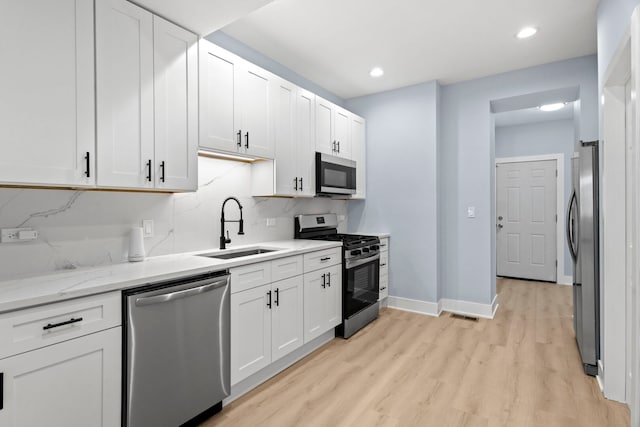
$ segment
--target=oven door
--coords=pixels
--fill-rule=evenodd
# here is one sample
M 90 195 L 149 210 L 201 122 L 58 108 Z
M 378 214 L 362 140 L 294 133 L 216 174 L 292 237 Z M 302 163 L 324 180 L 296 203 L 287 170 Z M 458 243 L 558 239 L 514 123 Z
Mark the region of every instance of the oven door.
M 362 310 L 377 302 L 379 294 L 379 254 L 363 258 L 346 260 L 344 269 L 343 310 L 343 317 L 347 319 Z
M 356 190 L 356 162 L 351 160 L 328 155 L 316 152 L 316 193 L 319 195 L 344 195 L 355 194 Z

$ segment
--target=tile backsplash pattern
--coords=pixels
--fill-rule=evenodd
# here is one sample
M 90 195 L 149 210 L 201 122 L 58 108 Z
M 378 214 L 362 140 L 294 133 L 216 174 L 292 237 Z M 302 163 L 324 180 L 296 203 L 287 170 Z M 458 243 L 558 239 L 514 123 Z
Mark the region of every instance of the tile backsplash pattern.
M 142 219 L 153 219 L 155 236 L 144 240 L 147 256 L 152 256 L 216 248 L 219 244 L 221 204 L 227 196 L 236 196 L 242 204 L 245 223 L 245 236 L 237 235 L 238 223 L 228 223 L 231 241 L 228 248 L 240 245 L 293 238 L 293 218 L 294 214 L 333 212 L 346 217 L 347 201 L 318 199 L 254 198 L 250 196 L 251 164 L 200 157 L 199 162 L 199 187 L 196 193 L 163 194 L 131 192 L 55 190 L 0 188 L 0 228 L 31 227 L 39 232 L 38 240 L 31 242 L 0 244 L 0 280 L 26 275 L 45 273 L 50 271 L 127 262 L 129 229 L 133 226 L 142 226 Z M 237 205 L 228 202 L 224 213 L 227 219 L 237 219 L 239 215 Z M 275 218 L 275 226 L 266 227 L 266 218 Z M 340 222 L 340 231 L 346 231 L 346 223 Z

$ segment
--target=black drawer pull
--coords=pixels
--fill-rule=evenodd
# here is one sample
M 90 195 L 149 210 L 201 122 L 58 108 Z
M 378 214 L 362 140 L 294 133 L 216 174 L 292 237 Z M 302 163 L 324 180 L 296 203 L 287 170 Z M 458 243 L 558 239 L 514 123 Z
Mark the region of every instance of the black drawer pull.
M 379 265 L 382 267 L 388 265 L 385 263 Z
M 86 169 L 85 174 L 88 179 L 90 176 L 90 152 L 86 152 L 85 161 L 86 159 Z
M 83 319 L 84 318 L 81 317 L 77 318 L 72 318 L 69 320 L 54 324 L 49 323 L 45 326 L 43 326 L 43 330 L 48 330 L 54 328 L 71 324 L 79 322 L 83 320 Z
M 269 291 L 267 293 L 268 299 L 267 306 L 270 310 L 272 307 L 272 293 L 273 292 Z
M 323 262 L 326 261 L 327 261 L 331 259 L 331 257 L 324 257 L 319 260 Z
M 386 287 L 381 287 L 380 289 L 381 291 L 386 289 Z

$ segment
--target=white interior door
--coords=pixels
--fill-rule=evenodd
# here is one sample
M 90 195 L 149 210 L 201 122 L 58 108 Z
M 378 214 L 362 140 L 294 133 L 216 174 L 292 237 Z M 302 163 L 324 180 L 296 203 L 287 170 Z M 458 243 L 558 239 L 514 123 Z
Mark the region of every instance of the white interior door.
M 556 191 L 557 169 L 556 160 L 536 161 L 497 164 L 496 182 L 497 191 L 497 276 L 512 277 L 555 282 L 557 270 L 556 239 Z

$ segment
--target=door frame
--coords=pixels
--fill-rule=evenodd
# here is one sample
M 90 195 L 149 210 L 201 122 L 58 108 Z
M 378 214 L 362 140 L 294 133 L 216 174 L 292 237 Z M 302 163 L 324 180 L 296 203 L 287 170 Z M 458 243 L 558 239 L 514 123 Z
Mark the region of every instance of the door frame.
M 568 285 L 572 285 L 573 278 L 564 274 L 564 250 L 565 246 L 564 219 L 564 205 L 565 201 L 564 192 L 564 153 L 549 154 L 525 156 L 496 158 L 495 165 L 506 163 L 516 163 L 540 161 L 555 160 L 558 173 L 556 180 L 556 212 L 557 216 L 556 229 L 556 256 L 557 260 L 556 273 L 556 284 Z M 497 210 L 497 178 L 495 182 L 496 188 L 496 196 L 495 201 Z

